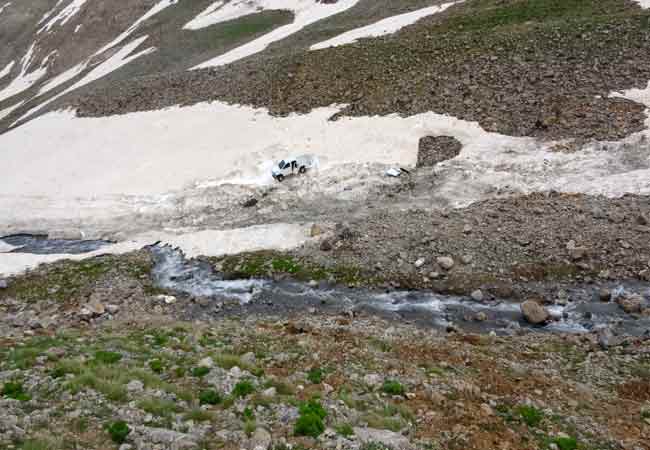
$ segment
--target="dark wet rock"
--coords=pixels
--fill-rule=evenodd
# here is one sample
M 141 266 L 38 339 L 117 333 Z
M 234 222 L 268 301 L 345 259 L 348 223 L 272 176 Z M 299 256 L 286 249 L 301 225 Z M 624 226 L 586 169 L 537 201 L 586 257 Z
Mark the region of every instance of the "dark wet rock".
M 439 163 L 457 157 L 462 149 L 462 144 L 455 138 L 451 136 L 424 136 L 419 142 L 416 167 L 432 167 Z
M 636 313 L 640 313 L 642 309 L 643 299 L 640 295 L 632 294 L 619 297 L 616 301 L 621 308 L 628 314 Z
M 333 246 L 331 240 L 327 239 L 326 239 L 322 241 L 320 245 L 320 250 L 327 252 L 331 251 L 333 248 Z
M 521 311 L 524 317 L 529 323 L 537 325 L 542 324 L 548 321 L 550 317 L 549 312 L 541 305 L 537 302 L 532 300 L 528 300 L 521 304 Z
M 611 301 L 612 295 L 611 291 L 609 289 L 605 288 L 601 288 L 598 294 L 600 301 L 604 302 L 608 302 Z
M 245 208 L 248 208 L 256 206 L 258 203 L 258 199 L 254 198 L 251 198 L 247 200 L 241 205 Z

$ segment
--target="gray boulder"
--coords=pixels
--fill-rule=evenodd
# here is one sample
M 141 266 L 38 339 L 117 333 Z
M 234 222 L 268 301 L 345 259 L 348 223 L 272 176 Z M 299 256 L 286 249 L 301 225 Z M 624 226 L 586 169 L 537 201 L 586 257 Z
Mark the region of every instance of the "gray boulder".
M 363 444 L 380 443 L 394 450 L 411 450 L 414 448 L 406 437 L 398 433 L 387 430 L 383 430 L 368 428 L 363 428 L 355 427 L 354 432 L 359 441 Z

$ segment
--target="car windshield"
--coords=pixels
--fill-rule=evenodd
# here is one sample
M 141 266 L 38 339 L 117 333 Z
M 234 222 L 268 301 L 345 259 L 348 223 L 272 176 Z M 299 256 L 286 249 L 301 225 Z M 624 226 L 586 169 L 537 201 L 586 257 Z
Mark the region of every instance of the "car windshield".
M 278 163 L 278 167 L 281 169 L 284 169 L 285 164 L 286 164 L 284 160 L 282 160 Z

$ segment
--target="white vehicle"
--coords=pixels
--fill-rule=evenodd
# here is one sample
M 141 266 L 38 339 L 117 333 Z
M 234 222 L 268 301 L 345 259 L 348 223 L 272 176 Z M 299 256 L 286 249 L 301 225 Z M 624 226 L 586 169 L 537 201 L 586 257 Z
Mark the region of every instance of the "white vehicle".
M 272 168 L 272 177 L 279 182 L 282 182 L 287 176 L 298 174 L 303 174 L 314 166 L 315 159 L 309 155 L 304 155 L 296 157 L 288 158 L 282 160 Z

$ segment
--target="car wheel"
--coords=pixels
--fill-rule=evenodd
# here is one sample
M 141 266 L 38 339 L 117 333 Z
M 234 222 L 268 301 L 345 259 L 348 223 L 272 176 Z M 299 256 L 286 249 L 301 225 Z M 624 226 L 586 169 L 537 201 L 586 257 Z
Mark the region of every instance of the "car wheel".
M 306 168 L 305 166 L 301 166 L 299 169 L 299 173 L 302 174 L 306 173 Z
M 282 182 L 284 179 L 285 178 L 284 175 L 278 175 L 276 178 L 276 179 L 278 182 Z

